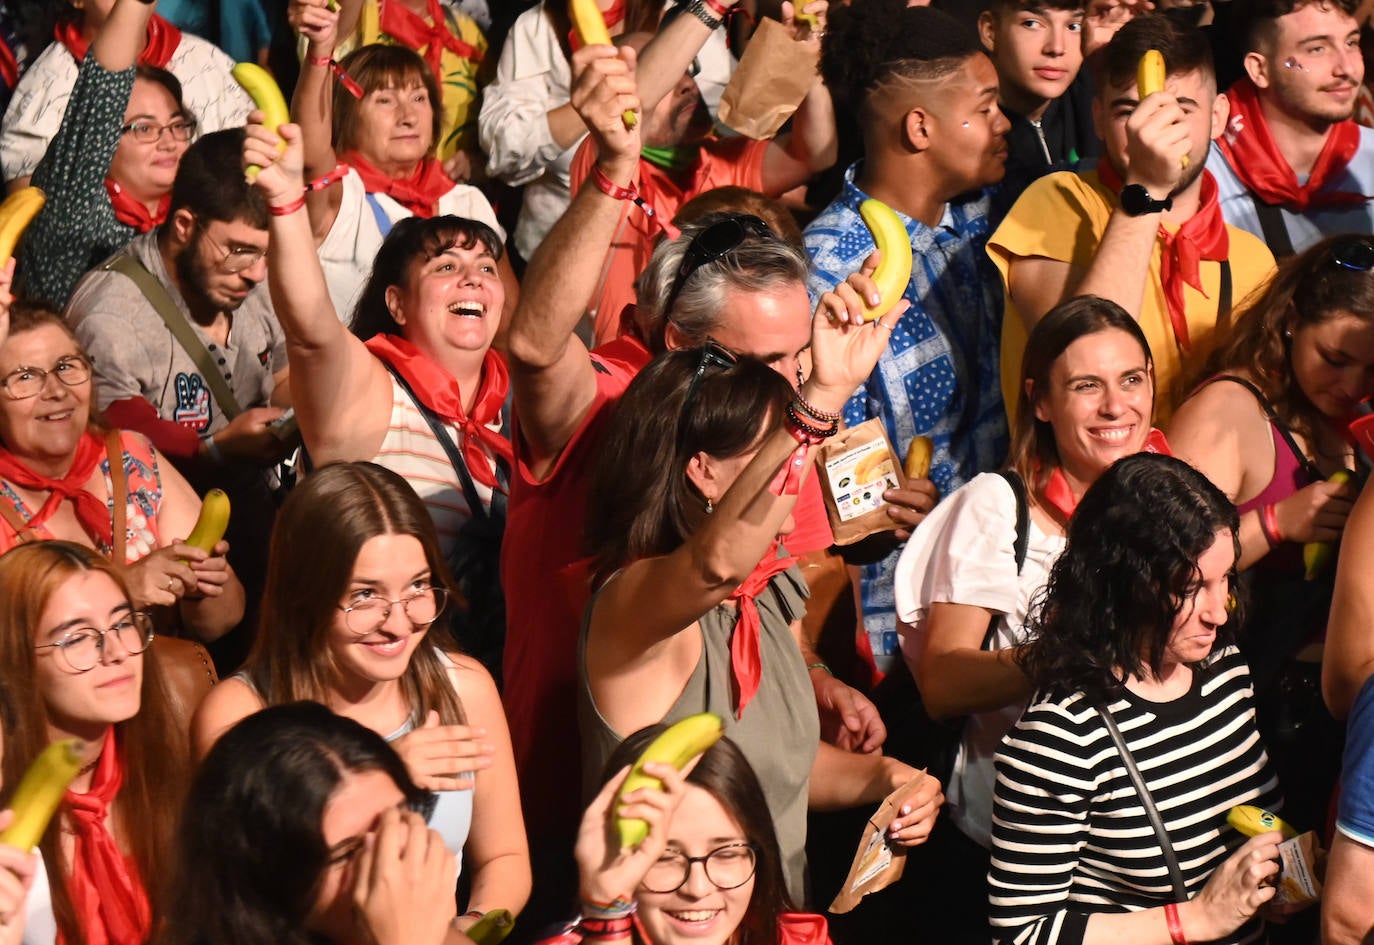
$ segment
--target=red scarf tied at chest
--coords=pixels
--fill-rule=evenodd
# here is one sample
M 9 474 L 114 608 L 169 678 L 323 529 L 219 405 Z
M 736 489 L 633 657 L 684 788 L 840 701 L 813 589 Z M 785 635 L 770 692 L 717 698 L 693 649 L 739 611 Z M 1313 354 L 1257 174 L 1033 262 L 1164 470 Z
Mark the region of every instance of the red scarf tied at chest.
M 9 450 L 0 450 L 0 479 L 22 488 L 49 492 L 48 498 L 28 522 L 32 529 L 40 526 L 55 514 L 62 502 L 70 500 L 73 504 L 76 516 L 83 529 L 103 548 L 112 545 L 112 527 L 110 511 L 105 500 L 84 489 L 106 451 L 101 440 L 89 431 L 80 436 L 70 470 L 62 478 L 51 478 L 33 470 Z
M 437 81 L 443 85 L 442 53 L 446 49 L 463 59 L 478 63 L 483 59 L 482 51 L 451 33 L 440 0 L 426 0 L 427 19 L 418 15 L 394 0 L 381 0 L 379 14 L 379 27 L 381 32 L 395 39 L 398 43 L 423 55 Z
M 1280 206 L 1297 213 L 1315 210 L 1359 206 L 1370 198 L 1357 192 L 1324 191 L 1325 187 L 1340 175 L 1358 151 L 1360 143 L 1360 127 L 1352 120 L 1337 122 L 1331 126 L 1306 183 L 1300 185 L 1296 175 L 1274 140 L 1260 106 L 1258 90 L 1247 76 L 1238 82 L 1226 93 L 1232 109 L 1226 132 L 1217 142 L 1231 168 L 1246 187 L 1267 204 Z
M 78 922 L 85 934 L 87 945 L 143 945 L 151 930 L 151 913 L 145 889 L 134 864 L 119 849 L 107 826 L 109 810 L 122 784 L 123 772 L 115 733 L 112 727 L 106 734 L 103 749 L 88 793 L 65 792 L 64 806 L 74 829 L 75 837 L 68 887 Z M 65 937 L 59 933 L 57 945 L 66 945 Z
M 170 204 L 170 191 L 161 198 L 156 213 L 150 213 L 144 203 L 131 196 L 112 178 L 107 177 L 104 183 L 116 217 L 119 221 L 134 228 L 138 233 L 145 233 L 162 224 L 166 219 Z
M 1060 512 L 1066 520 L 1072 517 L 1082 496 L 1075 496 L 1061 467 L 1055 467 L 1041 493 L 1041 497 L 1046 504 Z M 1141 452 L 1173 456 L 1163 432 L 1156 428 L 1151 428 L 1144 446 Z
M 510 464 L 513 460 L 513 450 L 508 438 L 487 426 L 498 421 L 509 389 L 509 371 L 499 353 L 488 350 L 482 365 L 479 387 L 471 416 L 464 411 L 462 395 L 456 380 L 410 342 L 399 336 L 384 334 L 367 339 L 366 346 L 371 353 L 395 369 L 408 384 L 422 403 L 448 423 L 458 427 L 463 435 L 459 445 L 473 479 L 493 489 L 500 488 L 491 467 L 490 457 L 495 456 Z
M 359 175 L 368 194 L 382 193 L 390 196 L 417 217 L 430 218 L 437 213 L 439 200 L 455 186 L 454 181 L 444 172 L 441 163 L 432 158 L 423 159 L 412 174 L 399 178 L 390 177 L 370 163 L 358 151 L 349 151 L 342 157 Z
M 168 63 L 180 44 L 182 35 L 178 28 L 155 13 L 148 22 L 145 47 L 138 57 L 138 64 L 166 69 Z M 83 61 L 90 45 L 83 37 L 79 23 L 72 21 L 58 23 L 54 31 L 54 38 L 65 46 L 78 63 Z
M 1217 183 L 1210 173 L 1204 170 L 1202 174 L 1199 206 L 1196 213 L 1171 234 L 1161 222 L 1158 229 L 1159 238 L 1163 241 L 1161 275 L 1168 311 L 1176 342 L 1185 353 L 1191 347 L 1183 292 L 1185 284 L 1206 295 L 1200 278 L 1200 261 L 1205 260 L 1219 262 L 1227 260 L 1229 252 L 1229 235 L 1219 205 Z M 1114 193 L 1119 194 L 1124 184 L 1105 156 L 1098 161 L 1097 172 L 1100 181 Z
M 783 572 L 796 562 L 796 557 L 777 557 L 778 542 L 775 538 L 751 575 L 728 597 L 737 603 L 738 612 L 730 643 L 731 664 L 736 693 L 736 719 L 741 718 L 745 708 L 758 691 L 762 675 L 760 638 L 761 630 L 761 619 L 755 600 L 768 586 L 774 576 Z

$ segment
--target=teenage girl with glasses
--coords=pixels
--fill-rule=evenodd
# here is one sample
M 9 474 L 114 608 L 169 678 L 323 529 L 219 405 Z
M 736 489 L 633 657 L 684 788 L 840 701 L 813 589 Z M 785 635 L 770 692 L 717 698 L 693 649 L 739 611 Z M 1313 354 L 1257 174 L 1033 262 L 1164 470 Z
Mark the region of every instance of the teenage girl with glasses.
M 192 722 L 194 749 L 202 757 L 225 729 L 263 707 L 304 699 L 314 700 L 386 737 L 395 746 L 418 787 L 438 794 L 429 822 L 472 871 L 469 910 L 458 922 L 463 929 L 491 909 L 521 910 L 530 890 L 530 869 L 508 732 L 495 683 L 476 660 L 450 651 L 430 631 L 449 603 L 448 578 L 432 520 L 415 492 L 398 475 L 371 463 L 341 463 L 322 467 L 294 490 L 279 512 L 272 539 L 259 635 L 242 672 L 213 688 Z

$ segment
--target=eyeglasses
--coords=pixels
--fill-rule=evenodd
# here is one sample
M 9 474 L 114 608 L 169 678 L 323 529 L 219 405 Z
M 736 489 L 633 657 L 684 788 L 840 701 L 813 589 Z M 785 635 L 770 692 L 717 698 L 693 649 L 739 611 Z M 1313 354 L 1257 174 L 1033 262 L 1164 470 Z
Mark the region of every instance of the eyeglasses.
M 144 120 L 137 120 L 121 126 L 121 133 L 131 135 L 137 142 L 147 144 L 154 143 L 160 140 L 165 132 L 169 134 L 174 141 L 183 142 L 189 141 L 196 129 L 196 122 L 182 118 L 165 125 L 160 125 Z
M 241 247 L 237 248 L 225 246 L 209 235 L 208 231 L 202 227 L 201 232 L 205 239 L 218 250 L 223 251 L 224 255 L 221 259 L 219 265 L 226 273 L 233 274 L 243 271 L 255 265 L 265 257 L 267 251 Z
M 757 216 L 740 214 L 730 216 L 711 225 L 694 236 L 686 249 L 662 310 L 665 318 L 671 313 L 676 300 L 693 274 L 703 266 L 719 259 L 734 251 L 750 237 L 761 239 L 771 239 L 775 236 L 765 222 Z
M 49 370 L 27 366 L 18 368 L 7 375 L 0 382 L 8 397 L 13 400 L 29 399 L 38 395 L 44 390 L 49 374 L 55 377 L 66 387 L 77 387 L 91 379 L 91 363 L 81 355 L 70 355 L 62 358 Z
M 738 355 L 708 337 L 700 350 L 700 356 L 697 366 L 687 390 L 679 415 L 678 423 L 679 435 L 683 429 L 683 423 L 688 415 L 701 380 L 709 367 L 726 370 L 738 363 Z
M 427 587 L 409 596 L 394 600 L 377 597 L 367 597 L 347 606 L 340 605 L 339 609 L 344 612 L 346 625 L 351 632 L 357 635 L 364 635 L 374 632 L 388 620 L 393 606 L 400 605 L 410 622 L 418 627 L 424 627 L 434 622 L 442 612 L 447 600 L 448 591 L 441 587 Z
M 1374 244 L 1365 239 L 1355 238 L 1339 242 L 1331 248 L 1331 260 L 1340 267 L 1356 271 L 1367 272 L 1374 268 Z
M 58 642 L 38 645 L 34 649 L 57 648 L 61 657 L 74 673 L 84 673 L 105 661 L 108 634 L 113 634 L 126 655 L 137 655 L 147 650 L 155 636 L 152 621 L 148 614 L 134 611 L 112 627 L 103 630 L 92 627 L 77 628 L 67 632 Z
M 742 841 L 724 845 L 703 856 L 691 857 L 676 851 L 668 851 L 651 866 L 641 881 L 642 888 L 650 892 L 663 894 L 676 892 L 688 881 L 693 863 L 701 863 L 708 881 L 721 890 L 735 889 L 748 881 L 755 873 L 757 861 L 757 845 Z

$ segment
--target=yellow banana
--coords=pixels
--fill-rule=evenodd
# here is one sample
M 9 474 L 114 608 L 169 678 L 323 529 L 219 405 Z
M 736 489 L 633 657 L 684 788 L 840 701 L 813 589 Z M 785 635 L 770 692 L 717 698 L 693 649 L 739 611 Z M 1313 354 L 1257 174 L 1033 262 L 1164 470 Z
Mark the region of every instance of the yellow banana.
M 4 265 L 12 256 L 20 238 L 27 227 L 42 208 L 46 199 L 44 192 L 37 187 L 29 186 L 17 191 L 0 203 L 0 266 Z
M 928 476 L 933 453 L 933 442 L 929 436 L 917 436 L 912 439 L 904 460 L 904 472 L 907 479 L 924 479 Z
M 662 780 L 643 772 L 645 763 L 660 763 L 669 764 L 680 770 L 694 758 L 708 749 L 723 736 L 723 720 L 713 713 L 699 713 L 685 718 L 674 724 L 651 742 L 644 750 L 633 766 L 616 799 L 617 810 L 626 795 L 640 788 L 662 789 Z M 649 826 L 647 822 L 638 818 L 617 817 L 616 826 L 622 848 L 637 847 L 648 836 Z
M 465 935 L 477 945 L 498 945 L 508 936 L 514 925 L 514 919 L 510 911 L 503 909 L 496 909 L 488 912 L 466 930 Z
M 1276 815 L 1264 809 L 1251 805 L 1237 805 L 1230 810 L 1227 816 L 1227 823 L 1239 832 L 1250 837 L 1277 830 L 1281 832 L 1285 840 L 1294 838 L 1298 835 L 1297 831 Z
M 1305 579 L 1309 581 L 1316 580 L 1328 568 L 1335 553 L 1337 545 L 1335 542 L 1307 542 L 1303 548 L 1303 558 L 1305 566 Z M 1329 477 L 1328 482 L 1343 484 L 1350 481 L 1352 477 L 1348 470 L 1343 469 L 1335 472 Z
M 199 516 L 189 536 L 185 539 L 185 543 L 210 553 L 222 538 L 227 528 L 230 515 L 230 503 L 226 493 L 218 489 L 212 489 L 205 496 Z
M 580 44 L 584 46 L 593 45 L 614 45 L 596 0 L 569 0 L 569 16 L 577 33 Z M 638 120 L 636 113 L 632 110 L 625 110 L 621 116 L 627 130 L 634 128 Z
M 35 759 L 21 781 L 9 804 L 15 814 L 13 822 L 0 836 L 0 843 L 28 852 L 38 844 L 58 807 L 70 782 L 75 778 L 82 764 L 81 743 L 71 738 L 50 743 Z
M 901 298 L 910 280 L 913 256 L 910 238 L 902 221 L 886 204 L 873 198 L 867 198 L 860 203 L 858 212 L 872 234 L 876 247 L 881 253 L 881 260 L 872 277 L 880 293 L 880 302 L 875 306 L 864 305 L 863 321 L 875 321 L 890 310 Z
M 254 63 L 244 62 L 235 65 L 232 70 L 233 77 L 251 97 L 256 107 L 264 113 L 263 125 L 275 134 L 280 126 L 290 122 L 289 109 L 280 89 L 271 73 Z M 261 168 L 251 165 L 245 173 L 250 182 L 255 179 Z M 285 150 L 285 143 L 279 139 L 278 152 Z
M 1161 52 L 1150 48 L 1140 59 L 1137 70 L 1137 84 L 1138 100 L 1142 101 L 1149 95 L 1164 89 L 1167 75 L 1166 63 Z M 1186 153 L 1180 160 L 1181 166 L 1186 168 L 1191 160 Z
M 794 20 L 806 24 L 811 30 L 816 30 L 819 25 L 819 18 L 817 14 L 797 10 L 794 14 Z

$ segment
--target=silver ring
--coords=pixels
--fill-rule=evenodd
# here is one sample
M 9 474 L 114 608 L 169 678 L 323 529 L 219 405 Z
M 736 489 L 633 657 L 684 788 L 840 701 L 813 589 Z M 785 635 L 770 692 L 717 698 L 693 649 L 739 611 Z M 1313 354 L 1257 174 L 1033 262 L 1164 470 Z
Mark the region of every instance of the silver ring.
M 169 576 L 167 585 L 166 586 L 166 590 L 170 592 L 175 582 L 175 577 Z
M 875 323 L 878 328 L 882 328 L 890 333 L 893 329 L 889 326 L 884 324 L 880 321 Z

